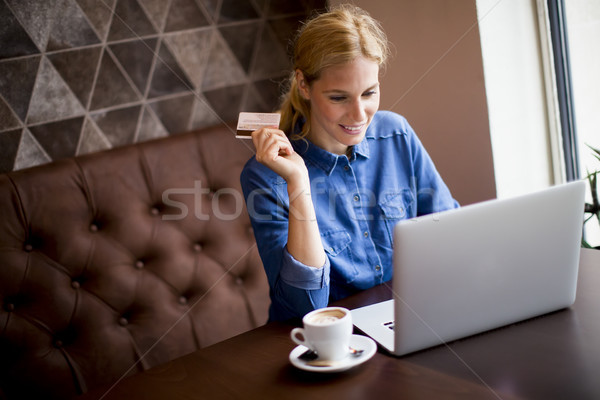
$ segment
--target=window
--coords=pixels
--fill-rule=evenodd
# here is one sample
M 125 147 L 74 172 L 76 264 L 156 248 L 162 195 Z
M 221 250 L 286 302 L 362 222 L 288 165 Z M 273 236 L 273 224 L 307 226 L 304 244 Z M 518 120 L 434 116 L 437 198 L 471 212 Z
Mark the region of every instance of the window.
M 596 0 L 564 0 L 566 34 L 568 42 L 572 93 L 574 125 L 577 132 L 577 147 L 579 159 L 579 175 L 584 178 L 588 171 L 600 170 L 600 162 L 592 156 L 592 152 L 587 145 L 600 149 L 600 47 L 597 42 L 600 37 L 600 2 Z M 600 245 L 600 225 L 597 220 L 586 223 L 586 238 L 589 243 L 596 246 Z M 588 202 L 591 196 L 588 191 Z
M 482 49 L 484 72 L 497 193 L 498 198 L 513 196 L 541 189 L 564 180 L 561 146 L 557 141 L 554 103 L 547 98 L 552 97 L 552 70 L 548 63 L 548 43 L 544 40 L 546 31 L 541 23 L 535 1 L 509 0 L 476 0 Z
M 600 0 L 477 0 L 477 4 L 484 68 L 498 197 L 512 196 L 586 176 L 588 171 L 600 170 L 600 163 L 586 145 L 600 148 L 600 49 L 598 42 L 600 36 Z M 600 245 L 600 225 L 596 220 L 586 223 L 586 241 L 595 246 Z M 588 187 L 587 201 L 592 200 Z

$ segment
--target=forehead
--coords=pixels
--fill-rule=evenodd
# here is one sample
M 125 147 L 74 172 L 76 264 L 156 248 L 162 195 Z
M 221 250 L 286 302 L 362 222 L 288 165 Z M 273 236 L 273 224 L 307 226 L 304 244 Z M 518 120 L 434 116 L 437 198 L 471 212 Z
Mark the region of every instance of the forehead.
M 379 65 L 375 62 L 362 57 L 358 57 L 349 63 L 328 67 L 323 70 L 319 79 L 313 82 L 322 88 L 328 90 L 348 90 L 352 88 L 356 88 L 361 90 L 379 84 Z

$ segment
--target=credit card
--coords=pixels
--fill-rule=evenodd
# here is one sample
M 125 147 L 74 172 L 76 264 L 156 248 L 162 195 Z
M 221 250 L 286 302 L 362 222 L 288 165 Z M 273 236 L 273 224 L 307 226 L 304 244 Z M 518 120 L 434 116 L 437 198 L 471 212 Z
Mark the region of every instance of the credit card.
M 280 113 L 262 113 L 244 112 L 240 112 L 239 115 L 236 133 L 236 138 L 245 139 L 251 139 L 251 133 L 254 131 L 263 127 L 267 127 L 278 128 L 280 120 Z

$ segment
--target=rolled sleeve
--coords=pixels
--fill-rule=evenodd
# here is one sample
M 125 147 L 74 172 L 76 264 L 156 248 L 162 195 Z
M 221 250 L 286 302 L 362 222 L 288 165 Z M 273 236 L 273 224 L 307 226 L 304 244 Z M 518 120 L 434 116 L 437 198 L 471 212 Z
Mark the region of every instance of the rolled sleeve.
M 294 287 L 305 290 L 319 290 L 329 286 L 330 268 L 330 263 L 329 258 L 325 257 L 325 264 L 320 268 L 311 267 L 304 264 L 295 259 L 288 251 L 286 246 L 283 250 L 283 257 L 280 275 L 281 279 L 287 284 Z

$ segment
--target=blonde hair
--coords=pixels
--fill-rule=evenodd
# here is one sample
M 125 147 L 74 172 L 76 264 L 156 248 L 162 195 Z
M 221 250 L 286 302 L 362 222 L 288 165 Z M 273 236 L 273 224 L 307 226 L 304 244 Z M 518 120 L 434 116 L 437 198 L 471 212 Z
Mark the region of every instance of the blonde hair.
M 375 20 L 364 10 L 353 5 L 346 4 L 331 9 L 327 12 L 316 16 L 306 22 L 300 29 L 295 40 L 293 58 L 293 70 L 288 82 L 288 90 L 283 96 L 280 109 L 281 117 L 280 128 L 293 139 L 304 138 L 310 132 L 310 102 L 302 97 L 299 91 L 294 72 L 299 69 L 303 74 L 306 83 L 310 86 L 312 82 L 319 79 L 323 70 L 329 67 L 348 63 L 360 56 L 375 62 L 380 66 L 384 64 L 389 54 L 389 48 L 387 38 L 379 23 Z M 301 116 L 305 122 L 301 132 L 297 134 L 293 133 L 294 127 Z

